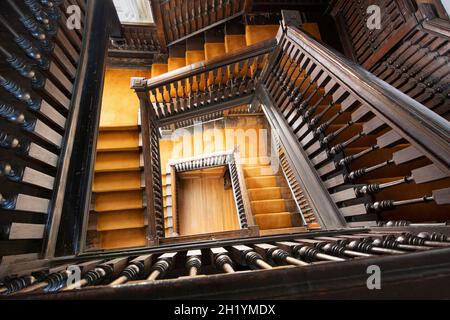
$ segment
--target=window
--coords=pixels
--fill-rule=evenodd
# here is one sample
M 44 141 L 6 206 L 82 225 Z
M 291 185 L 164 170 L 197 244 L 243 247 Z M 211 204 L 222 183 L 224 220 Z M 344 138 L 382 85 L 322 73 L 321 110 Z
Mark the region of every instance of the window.
M 120 20 L 123 23 L 141 24 L 145 24 L 154 23 L 150 2 L 149 0 L 113 0 L 115 6 Z

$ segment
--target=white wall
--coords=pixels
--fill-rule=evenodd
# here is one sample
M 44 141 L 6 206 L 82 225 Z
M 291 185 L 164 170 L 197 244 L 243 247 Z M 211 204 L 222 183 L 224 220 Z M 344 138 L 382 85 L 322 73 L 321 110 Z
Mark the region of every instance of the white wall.
M 441 0 L 442 3 L 446 10 L 449 17 L 450 17 L 450 0 Z
M 154 21 L 149 0 L 113 0 L 113 1 L 118 13 L 120 21 L 123 23 L 153 23 Z

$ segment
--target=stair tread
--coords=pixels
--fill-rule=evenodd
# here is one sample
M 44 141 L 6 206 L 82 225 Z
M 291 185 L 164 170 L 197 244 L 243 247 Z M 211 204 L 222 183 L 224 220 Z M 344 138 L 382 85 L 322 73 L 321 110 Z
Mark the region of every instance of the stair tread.
M 119 151 L 117 152 L 102 152 L 97 154 L 95 166 L 95 172 L 104 172 L 125 171 L 140 170 L 141 166 L 140 156 L 140 152 L 136 151 L 130 152 Z
M 145 227 L 144 218 L 144 214 L 143 210 L 126 210 L 122 211 L 112 212 L 107 212 L 101 213 L 97 215 L 97 231 L 102 231 L 119 230 L 137 228 L 141 228 Z
M 273 176 L 264 176 L 260 177 L 252 177 L 246 178 L 246 182 L 247 188 L 251 188 L 268 187 L 274 187 L 278 186 L 277 181 L 277 177 Z
M 286 212 L 293 211 L 296 209 L 294 200 L 276 199 L 270 199 L 268 200 L 263 200 L 251 201 L 252 210 L 254 215 L 264 214 L 268 214 L 280 212 Z
M 206 62 L 207 61 L 216 58 L 217 58 L 225 54 L 226 52 L 224 43 L 205 43 L 204 48 L 205 48 L 204 53 Z
M 277 34 L 279 29 L 279 25 L 247 25 L 246 28 L 246 42 L 247 46 L 248 46 L 267 40 L 274 38 Z
M 225 49 L 227 53 L 229 53 L 246 47 L 247 44 L 245 35 L 225 35 Z
M 135 130 L 122 130 L 120 131 L 106 131 L 100 132 L 98 136 L 97 147 L 97 152 L 114 151 L 122 151 L 139 150 L 139 131 Z
M 186 51 L 186 65 L 190 65 L 195 63 L 200 62 L 205 60 L 205 54 L 204 50 L 188 50 L 190 51 Z
M 281 187 L 269 187 L 267 188 L 261 188 L 247 189 L 249 194 L 250 200 L 252 201 L 268 199 L 278 199 L 283 197 L 283 188 Z
M 139 190 L 142 188 L 141 173 L 139 172 L 116 172 L 112 173 L 99 173 L 95 174 L 93 185 L 93 192 L 98 193 L 107 192 L 122 191 Z
M 245 177 L 268 176 L 276 176 L 280 174 L 279 169 L 277 169 L 275 173 L 273 170 L 270 166 L 256 166 L 254 167 L 244 167 L 243 169 Z
M 181 68 L 185 66 L 186 66 L 186 61 L 185 57 L 181 58 L 182 57 L 169 57 L 168 60 L 168 72 Z
M 143 196 L 142 191 L 127 191 L 123 192 L 114 192 L 102 193 L 96 194 L 95 201 L 95 212 L 103 212 L 120 211 L 132 209 L 140 209 L 144 207 L 143 200 Z
M 255 215 L 255 220 L 261 230 L 272 229 L 290 228 L 293 227 L 293 222 L 298 218 L 295 214 L 288 212 L 276 212 L 278 213 L 263 214 L 259 215 Z
M 133 228 L 135 229 L 114 230 L 110 231 L 100 232 L 100 239 L 101 245 L 103 249 L 117 249 L 122 248 L 141 247 L 147 245 L 146 234 L 146 228 Z

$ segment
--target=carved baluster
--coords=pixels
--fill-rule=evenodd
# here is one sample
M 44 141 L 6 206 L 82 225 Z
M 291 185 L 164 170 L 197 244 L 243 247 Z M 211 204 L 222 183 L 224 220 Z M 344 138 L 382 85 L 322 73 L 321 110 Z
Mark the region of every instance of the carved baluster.
M 306 245 L 313 245 L 317 249 L 322 252 L 333 256 L 342 257 L 371 257 L 373 254 L 364 253 L 350 250 L 344 245 L 338 241 L 327 241 L 315 239 L 295 239 L 295 241 Z
M 7 133 L 0 130 L 0 147 L 1 147 L 14 150 L 16 154 L 20 155 L 24 155 L 28 153 L 30 147 L 30 143 L 28 141 L 20 140 L 19 139 L 8 134 Z
M 389 188 L 398 186 L 402 184 L 406 184 L 410 183 L 414 181 L 414 177 L 412 176 L 407 176 L 403 178 L 398 180 L 397 180 L 380 184 L 376 183 L 362 186 L 355 189 L 355 192 L 357 196 L 361 195 L 370 194 L 374 194 L 382 191 Z
M 191 26 L 189 12 L 189 1 L 182 0 L 182 11 L 184 22 L 184 28 L 186 35 L 191 33 Z
M 0 86 L 10 93 L 18 100 L 26 103 L 30 109 L 35 110 L 35 111 L 39 110 L 41 106 L 41 102 L 40 98 L 33 96 L 31 93 L 27 92 L 21 87 L 16 83 L 11 80 L 7 79 L 2 76 L 0 76 Z
M 55 35 L 57 31 L 57 27 L 52 19 L 50 19 L 47 13 L 39 3 L 37 0 L 24 0 L 24 2 L 27 6 L 36 19 L 44 25 L 45 30 L 46 30 L 48 35 Z
M 235 83 L 234 89 L 233 96 L 237 96 L 241 95 L 241 86 L 243 82 L 243 77 L 242 72 L 244 65 L 245 61 L 243 60 L 242 60 L 237 63 L 237 67 Z
M 25 60 L 11 53 L 5 48 L 0 45 L 0 52 L 5 56 L 6 60 L 10 66 L 16 70 L 20 75 L 31 80 L 33 86 L 42 87 L 45 80 L 41 74 L 34 70 L 32 65 L 28 64 Z
M 205 27 L 206 26 L 203 20 L 202 3 L 202 1 L 194 2 L 197 4 L 196 11 L 195 15 L 196 15 L 197 26 L 197 30 L 198 30 Z
M 180 35 L 180 37 L 187 35 L 185 28 L 184 30 L 184 25 L 182 15 L 182 3 L 178 0 L 175 2 L 175 6 L 174 11 L 176 20 L 177 28 L 178 31 Z
M 235 261 L 239 264 L 245 267 L 249 267 L 253 269 L 272 269 L 272 266 L 266 262 L 264 260 L 261 255 L 256 252 L 251 248 L 247 246 L 243 245 L 237 245 L 230 248 L 233 259 Z
M 345 182 L 351 182 L 368 174 L 394 164 L 399 165 L 415 160 L 424 156 L 413 147 L 409 147 L 394 153 L 392 159 L 383 162 L 372 166 L 356 169 L 350 172 L 343 177 L 342 181 L 330 181 L 326 183 L 329 188 L 335 187 Z M 332 162 L 322 166 L 319 170 L 319 174 L 323 176 L 330 173 L 339 168 L 344 168 L 356 160 L 377 150 L 394 144 L 403 138 L 391 130 L 385 134 L 377 138 L 377 144 L 370 147 L 359 153 L 341 159 L 338 163 Z
M 201 93 L 200 94 L 201 86 L 201 79 L 199 74 L 193 76 L 195 83 L 195 92 L 193 88 L 191 88 L 191 95 L 193 95 L 194 99 L 194 107 L 196 107 L 196 108 L 200 106 L 200 98 L 199 100 Z
M 344 245 L 349 249 L 366 253 L 383 254 L 397 255 L 407 253 L 404 251 L 394 249 L 386 248 L 381 246 L 377 243 L 373 243 L 373 237 L 367 237 L 356 235 L 344 235 L 336 237 L 342 241 L 340 243 Z
M 110 282 L 114 278 L 126 267 L 128 259 L 127 257 L 123 258 L 119 258 L 108 261 L 99 265 L 93 269 L 85 273 L 82 279 L 62 289 L 62 291 L 69 291 L 89 286 L 93 286 L 101 284 Z
M 418 246 L 442 247 L 450 247 L 450 242 L 435 241 L 439 239 L 431 240 L 429 240 L 425 238 L 413 235 L 414 234 L 409 233 L 405 232 L 407 233 L 404 233 L 400 236 L 395 239 L 400 243 L 403 244 Z
M 289 46 L 289 42 L 284 38 L 283 38 L 281 43 L 280 44 L 274 51 L 272 55 L 273 62 L 268 66 L 267 71 L 264 75 L 263 82 L 266 86 L 268 89 L 275 79 L 274 75 L 279 69 L 284 61 L 284 50 L 287 44 Z
M 415 245 L 402 244 L 401 242 L 397 241 L 397 237 L 392 234 L 387 235 L 379 234 L 367 233 L 369 234 L 357 234 L 357 236 L 367 237 L 370 238 L 374 238 L 372 244 L 377 247 L 381 247 L 384 248 L 397 250 L 414 251 L 426 251 L 432 249 L 431 247 Z
M 240 85 L 238 89 L 239 92 L 246 94 L 248 93 L 247 86 L 248 80 L 247 80 L 251 66 L 256 62 L 256 58 L 252 57 L 252 58 L 247 59 L 242 63 L 243 68 L 240 72 L 242 77 Z
M 28 286 L 15 293 L 20 294 L 35 292 L 33 293 L 45 292 L 52 292 L 56 291 L 65 286 L 68 278 L 73 272 L 69 269 L 67 264 L 62 266 L 58 266 L 54 268 L 50 268 L 38 281 L 37 283 Z M 83 274 L 92 269 L 99 263 L 102 261 L 91 261 L 83 263 L 77 265 L 81 272 Z
M 15 208 L 16 204 L 16 197 L 7 197 L 0 193 L 0 208 L 8 210 L 11 210 Z
M 47 38 L 45 31 L 32 16 L 25 14 L 16 4 L 13 0 L 7 0 L 9 4 L 13 9 L 20 17 L 19 19 L 24 26 L 30 33 L 35 39 L 39 40 L 44 50 L 52 50 L 52 44 Z
M 298 266 L 306 266 L 310 264 L 300 260 L 299 260 L 290 256 L 288 252 L 273 245 L 267 244 L 255 244 L 254 247 L 256 252 L 260 254 L 264 258 L 276 262 L 280 264 L 286 264 Z
M 204 0 L 201 5 L 202 11 L 202 16 L 203 24 L 204 26 L 208 26 L 208 25 L 212 24 L 210 20 L 209 13 L 212 13 L 212 11 L 210 11 L 209 4 L 209 0 Z
M 33 66 L 29 64 L 24 60 L 8 52 L 7 50 L 0 46 L 0 50 L 5 56 L 7 61 L 10 65 L 13 68 L 22 76 L 26 78 L 30 79 L 33 89 L 41 90 L 47 95 L 51 97 L 66 109 L 69 109 L 70 101 L 68 97 L 57 87 L 50 80 L 43 77 L 41 73 L 36 70 L 34 70 Z
M 209 90 L 210 90 L 210 96 L 209 98 L 211 103 L 217 102 L 219 98 L 218 92 L 219 86 L 219 82 L 222 81 L 222 76 L 220 73 L 221 68 L 217 68 L 212 71 L 212 79 Z
M 295 65 L 296 61 L 295 57 L 296 57 L 299 52 L 299 50 L 297 50 L 295 46 L 289 46 L 289 44 L 286 52 L 285 50 L 285 55 L 283 64 L 277 70 L 275 73 L 275 80 L 269 88 L 270 91 L 275 90 L 274 86 L 277 84 L 280 86 L 288 77 L 291 71 L 290 71 L 293 65 Z M 277 97 L 277 94 L 273 95 Z M 293 55 L 294 57 L 291 56 Z
M 372 203 L 366 204 L 367 211 L 370 212 L 381 212 L 385 211 L 392 210 L 398 207 L 403 206 L 416 204 L 432 202 L 434 200 L 433 196 L 426 196 L 428 195 L 418 198 L 403 200 L 383 200 Z
M 193 277 L 194 276 L 198 275 L 199 272 L 202 266 L 202 255 L 201 250 L 191 250 L 193 251 L 188 251 L 186 257 L 186 267 L 189 271 L 189 276 Z
M 202 73 L 198 76 L 200 79 L 200 84 L 203 88 L 203 90 L 200 89 L 198 92 L 199 102 L 200 100 L 200 106 L 204 106 L 207 105 L 208 101 L 207 101 L 208 81 L 208 75 L 205 71 L 204 73 Z
M 295 242 L 291 242 L 285 241 L 287 242 L 277 242 L 276 245 L 289 253 L 294 255 L 298 259 L 308 262 L 312 262 L 316 260 L 332 261 L 337 262 L 346 260 L 342 258 L 322 253 L 318 250 L 311 246 L 302 244 Z
M 110 286 L 119 285 L 126 283 L 126 282 L 141 279 L 150 272 L 150 269 L 153 255 L 151 254 L 140 256 L 132 260 L 124 270 L 123 270 L 118 278 L 109 284 Z
M 386 124 L 378 118 L 374 117 L 369 121 L 366 122 L 362 128 L 362 130 L 347 140 L 343 142 L 339 143 L 324 151 L 323 151 L 312 159 L 312 162 L 316 165 L 318 165 L 329 158 L 337 155 L 341 153 L 346 148 L 352 144 L 363 138 L 380 130 L 386 126 Z
M 5 177 L 9 180 L 14 182 L 18 182 L 22 181 L 23 175 L 23 171 L 25 171 L 21 167 L 5 162 L 1 161 L 3 162 L 0 162 L 0 176 L 4 176 Z
M 441 242 L 450 242 L 450 237 L 442 233 L 432 232 L 433 233 L 426 232 L 422 232 L 417 235 L 417 236 L 428 241 Z
M 152 266 L 150 276 L 146 279 L 149 281 L 154 281 L 162 277 L 173 267 L 177 254 L 176 252 L 174 253 L 166 253 L 162 255 L 158 258 L 156 263 Z
M 43 56 L 39 49 L 34 46 L 32 42 L 25 37 L 16 32 L 4 17 L 4 16 L 0 15 L 0 23 L 11 33 L 14 38 L 14 40 L 19 47 L 24 51 L 26 55 L 37 62 L 39 67 L 44 70 L 48 69 L 50 64 L 47 58 Z
M 251 80 L 247 81 L 248 83 L 246 91 L 249 92 L 254 92 L 256 89 L 257 80 L 260 74 L 261 74 L 261 70 L 259 67 L 262 63 L 267 57 L 266 55 L 261 55 L 257 57 L 256 56 L 256 60 L 254 64 L 255 65 L 251 78 Z
M 183 111 L 183 110 L 182 101 L 181 103 L 182 96 L 180 96 L 180 87 L 179 89 L 180 81 L 179 83 L 178 81 L 173 84 L 173 88 L 175 91 L 175 112 L 177 113 Z
M 150 90 L 152 99 L 152 104 L 154 108 L 155 113 L 157 117 L 157 118 L 161 118 L 163 115 L 163 111 L 160 106 L 158 94 L 156 88 L 154 88 Z
M 40 0 L 41 4 L 46 7 L 49 8 L 57 6 L 59 6 L 65 1 L 63 0 Z
M 22 128 L 27 131 L 32 131 L 35 129 L 35 125 L 37 120 L 34 118 L 28 118 L 22 113 L 14 108 L 13 106 L 0 102 L 0 117 L 4 118 L 9 121 L 13 123 L 17 124 Z
M 10 295 L 19 291 L 37 282 L 38 280 L 32 275 L 25 275 L 27 276 L 23 276 L 16 278 L 12 279 L 6 282 L 3 287 L 0 287 L 0 295 Z
M 234 268 L 234 264 L 232 260 L 229 255 L 229 253 L 226 249 L 222 248 L 212 248 L 211 251 L 211 259 L 216 268 L 225 272 L 226 273 L 233 273 L 235 272 Z
M 162 88 L 163 95 L 166 93 L 168 97 L 168 101 L 166 101 L 167 110 L 170 115 L 171 115 L 175 112 L 175 108 L 173 102 L 173 100 L 171 94 L 171 86 L 169 83 Z M 163 99 L 164 101 L 164 98 Z

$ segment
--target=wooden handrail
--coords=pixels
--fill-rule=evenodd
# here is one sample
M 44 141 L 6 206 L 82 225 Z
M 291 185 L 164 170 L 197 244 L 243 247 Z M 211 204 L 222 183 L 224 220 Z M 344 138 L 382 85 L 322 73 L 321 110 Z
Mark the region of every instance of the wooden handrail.
M 234 154 L 235 163 L 241 192 L 244 205 L 244 209 L 245 211 L 247 220 L 248 228 L 257 227 L 252 210 L 251 204 L 250 200 L 243 170 L 241 163 L 241 159 L 239 151 L 235 151 Z
M 207 61 L 202 61 L 177 69 L 156 77 L 146 80 L 148 90 L 155 88 L 162 87 L 175 82 L 203 73 L 226 66 L 254 57 L 269 53 L 276 47 L 277 43 L 275 39 L 271 39 L 266 41 L 235 51 Z M 131 88 L 136 89 L 135 85 L 133 83 Z
M 47 222 L 46 239 L 44 257 L 50 259 L 57 254 L 61 255 L 78 253 L 83 250 L 88 222 L 90 199 L 90 193 L 94 170 L 96 138 L 99 130 L 99 121 L 101 105 L 101 92 L 105 76 L 106 60 L 105 52 L 107 51 L 110 36 L 118 36 L 120 32 L 120 22 L 117 16 L 112 1 L 92 0 L 87 5 L 84 35 L 81 54 L 68 121 L 66 137 L 61 157 L 61 166 L 58 173 L 57 191 L 53 201 L 53 205 Z
M 450 123 L 421 104 L 362 68 L 335 51 L 324 46 L 304 32 L 294 27 L 288 26 L 285 32 L 285 36 L 299 46 L 332 74 L 354 94 L 364 100 L 374 113 L 392 127 L 398 129 L 406 139 L 419 147 L 426 154 L 445 172 L 450 172 Z

